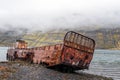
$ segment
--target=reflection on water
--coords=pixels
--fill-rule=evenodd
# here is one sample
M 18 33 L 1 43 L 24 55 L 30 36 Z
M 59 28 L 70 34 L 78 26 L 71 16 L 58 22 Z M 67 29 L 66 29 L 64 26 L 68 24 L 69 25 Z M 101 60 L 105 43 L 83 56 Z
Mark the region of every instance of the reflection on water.
M 92 74 L 103 75 L 101 76 L 111 77 L 115 80 L 120 80 L 120 50 L 96 50 L 94 54 L 94 56 L 90 66 L 89 70 L 85 70 L 84 72 Z M 6 57 L 7 49 L 9 48 L 5 47 L 0 47 L 0 61 L 6 61 Z

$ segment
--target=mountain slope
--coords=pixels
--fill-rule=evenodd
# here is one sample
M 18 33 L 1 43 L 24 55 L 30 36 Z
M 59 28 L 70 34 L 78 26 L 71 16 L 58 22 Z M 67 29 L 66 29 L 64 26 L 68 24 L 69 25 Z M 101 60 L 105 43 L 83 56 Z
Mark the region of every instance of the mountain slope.
M 17 29 L 14 31 L 11 30 L 3 33 L 4 32 L 0 32 L 1 33 L 0 36 L 0 45 L 3 46 L 8 46 L 12 45 L 15 41 L 17 39 L 22 39 L 28 42 L 28 45 L 31 47 L 37 46 L 50 45 L 62 43 L 63 41 L 64 36 L 67 31 L 69 31 L 69 29 L 63 30 L 57 30 L 59 31 L 52 30 L 47 32 L 37 31 L 31 33 L 27 33 L 26 30 L 27 29 Z M 91 31 L 76 29 L 78 30 L 74 29 L 73 31 L 75 31 L 89 37 L 93 38 L 96 42 L 96 48 L 103 49 L 118 48 L 119 50 L 120 46 L 120 28 L 101 28 L 103 29 L 99 29 Z M 21 34 L 20 32 L 21 30 Z

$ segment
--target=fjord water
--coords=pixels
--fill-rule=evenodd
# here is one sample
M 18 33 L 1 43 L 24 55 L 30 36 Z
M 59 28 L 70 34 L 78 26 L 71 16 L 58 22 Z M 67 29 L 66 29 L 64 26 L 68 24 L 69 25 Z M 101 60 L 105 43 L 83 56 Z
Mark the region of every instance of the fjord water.
M 91 62 L 89 70 L 85 70 L 81 72 L 83 72 L 92 74 L 106 76 L 107 77 L 111 77 L 115 80 L 120 80 L 120 50 L 95 50 L 92 62 Z M 9 48 L 5 47 L 0 47 L 0 61 L 6 61 L 6 57 L 7 49 Z
M 90 66 L 89 70 L 88 70 L 83 71 L 91 74 L 100 75 L 113 78 L 115 80 L 120 80 L 120 50 L 95 50 L 93 59 L 90 65 Z
M 0 47 L 0 63 L 2 61 L 6 61 L 6 55 L 8 47 Z

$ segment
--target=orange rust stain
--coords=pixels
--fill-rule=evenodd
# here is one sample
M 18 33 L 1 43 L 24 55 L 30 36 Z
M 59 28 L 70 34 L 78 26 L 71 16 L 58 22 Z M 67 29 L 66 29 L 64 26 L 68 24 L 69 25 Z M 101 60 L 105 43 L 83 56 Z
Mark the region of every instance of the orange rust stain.
M 9 69 L 7 67 L 1 66 L 0 67 L 0 71 L 3 71 Z

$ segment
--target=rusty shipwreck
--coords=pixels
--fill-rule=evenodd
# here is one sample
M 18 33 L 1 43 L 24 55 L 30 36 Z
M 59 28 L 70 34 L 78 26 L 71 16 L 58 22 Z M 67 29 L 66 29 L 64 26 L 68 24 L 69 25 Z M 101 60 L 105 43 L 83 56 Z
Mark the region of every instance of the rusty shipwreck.
M 73 31 L 70 31 L 66 33 L 63 41 L 63 44 L 59 44 L 46 46 L 35 47 L 31 48 L 27 48 L 27 44 L 26 42 L 21 40 L 17 40 L 16 45 L 17 46 L 11 49 L 8 49 L 7 54 L 7 59 L 11 61 L 13 61 L 17 59 L 23 59 L 29 61 L 33 63 L 39 64 L 43 64 L 47 67 L 61 68 L 66 67 L 68 69 L 75 70 L 79 70 L 88 69 L 91 61 L 92 60 L 95 47 L 95 42 L 94 40 L 90 38 L 80 34 Z

